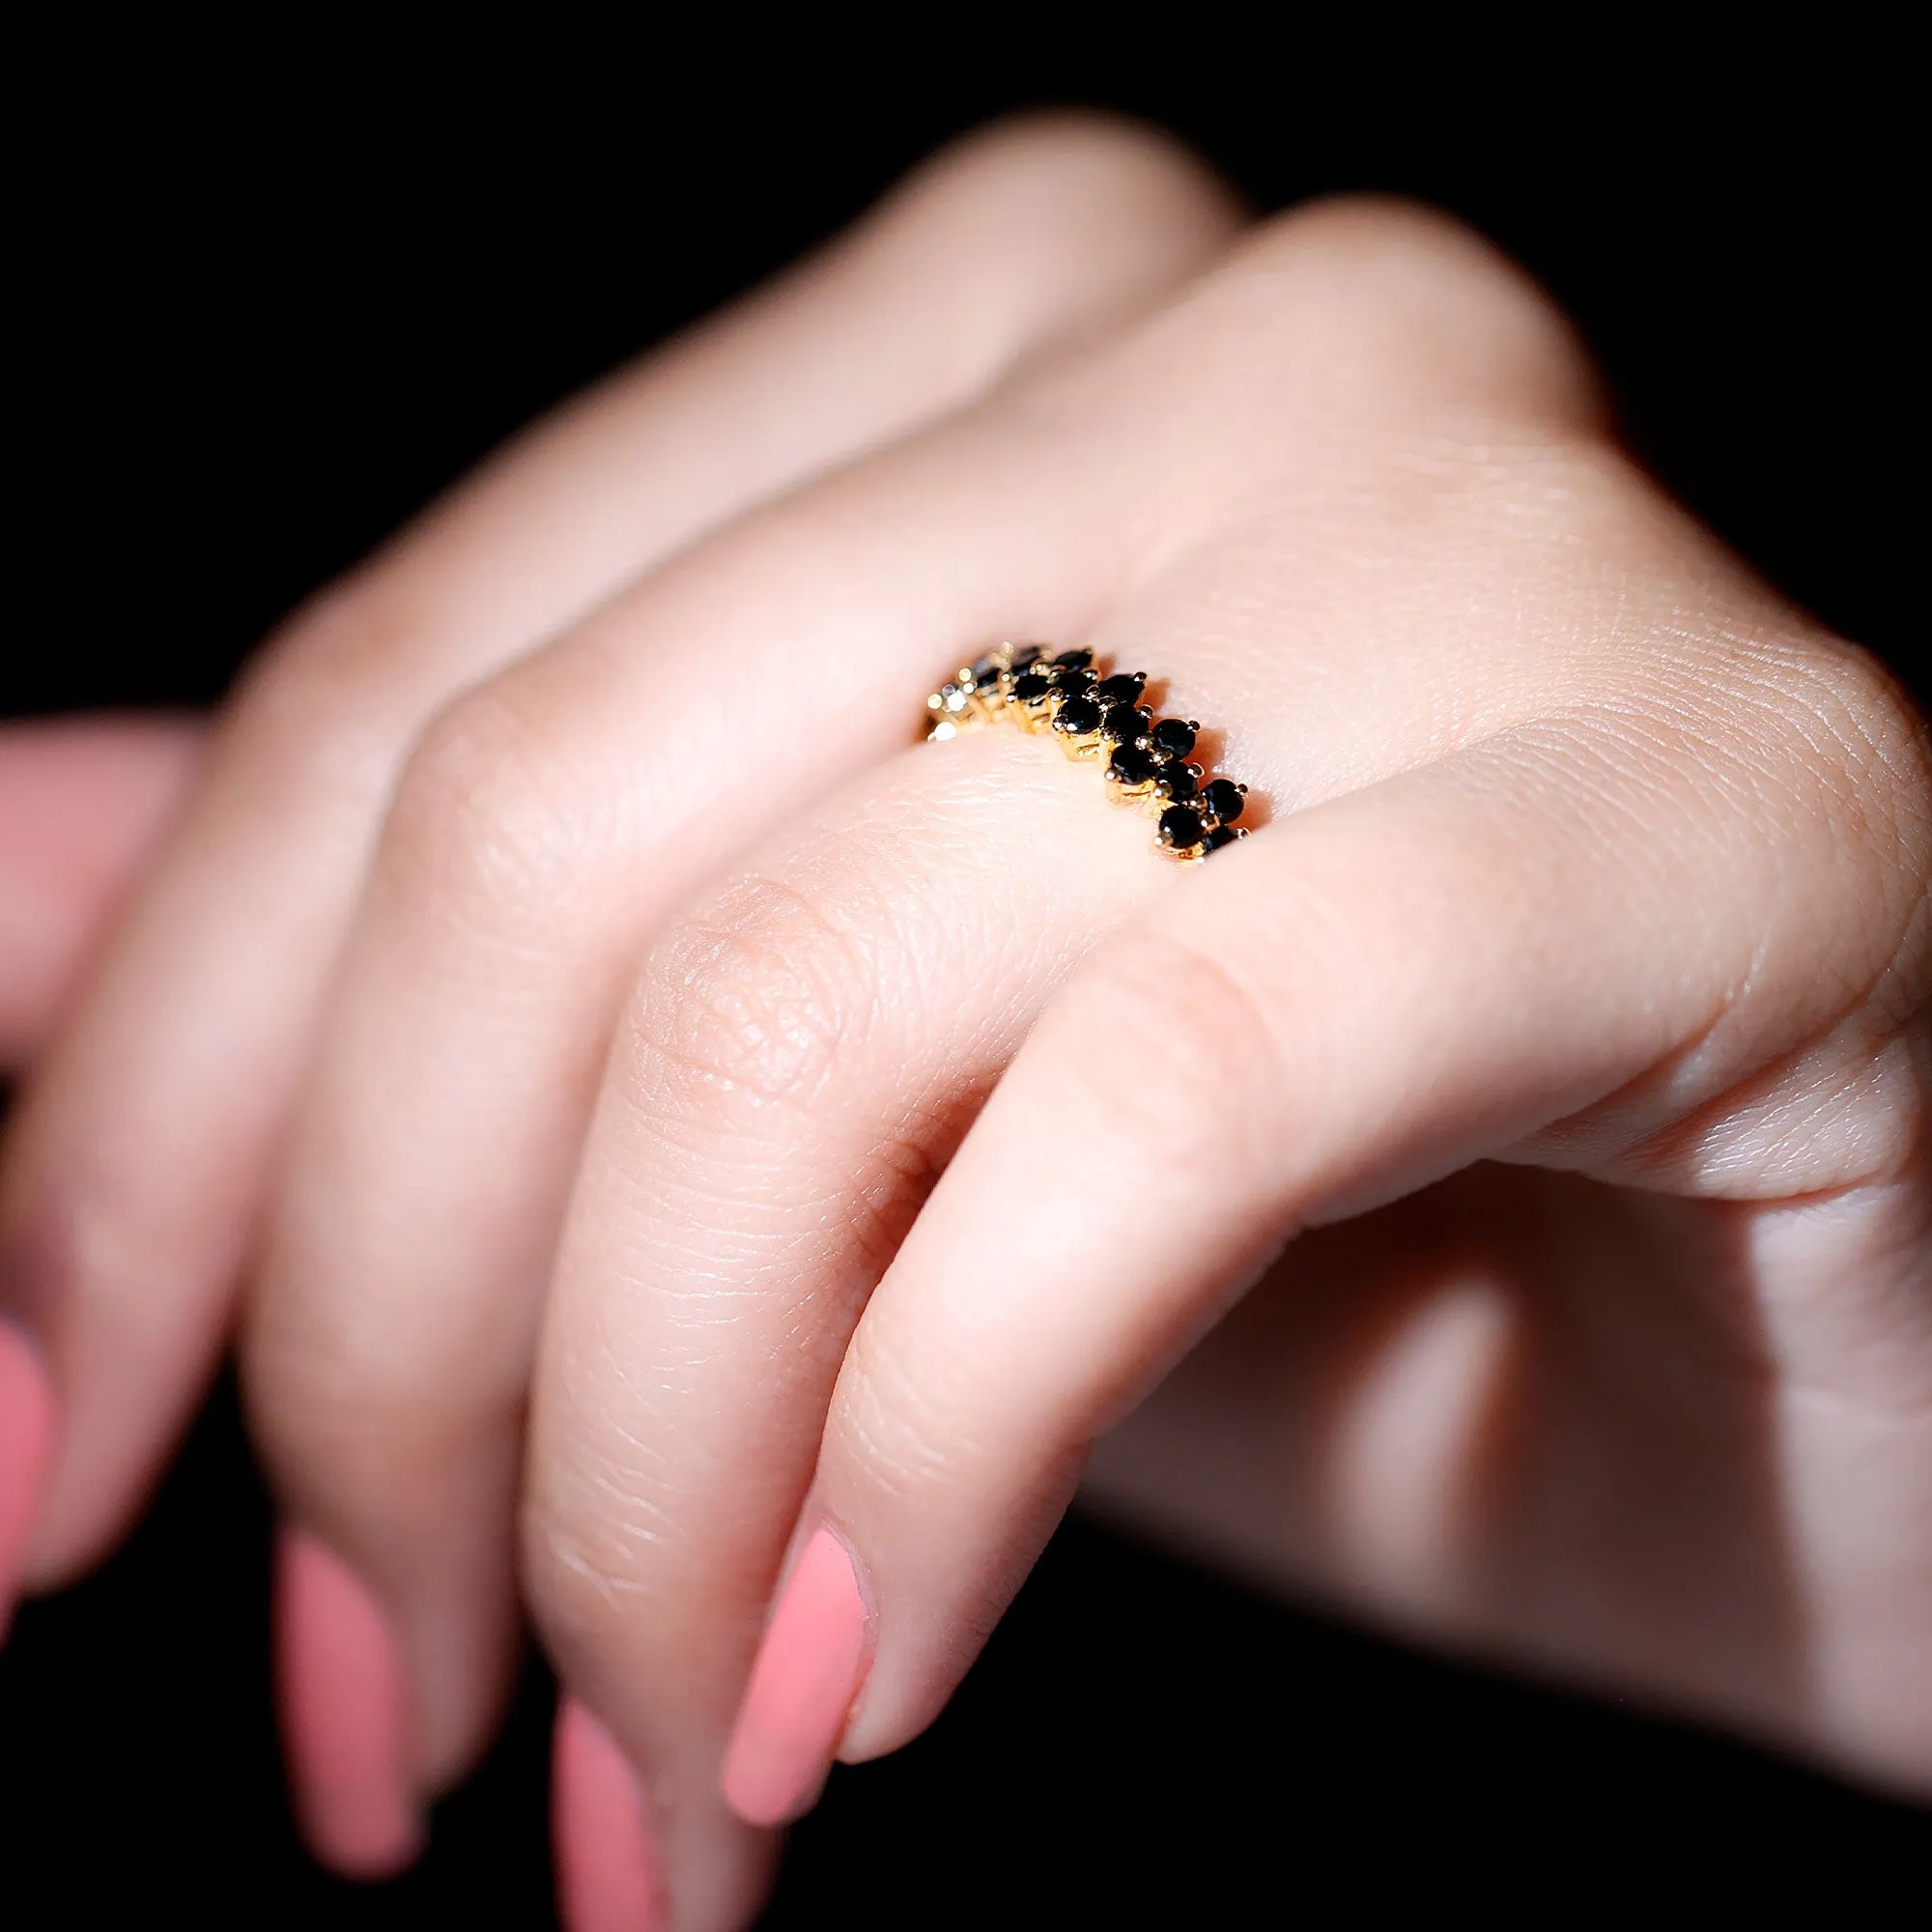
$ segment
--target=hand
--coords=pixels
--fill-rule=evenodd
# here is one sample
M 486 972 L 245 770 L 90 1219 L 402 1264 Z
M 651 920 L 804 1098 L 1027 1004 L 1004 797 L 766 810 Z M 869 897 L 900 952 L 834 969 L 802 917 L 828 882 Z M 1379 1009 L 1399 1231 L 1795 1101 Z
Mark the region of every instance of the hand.
M 539 427 L 271 644 L 236 702 L 191 805 L 13 1133 L 0 1210 L 0 1306 L 36 1339 L 25 1350 L 0 1326 L 11 1377 L 3 1492 L 35 1520 L 23 1566 L 28 1587 L 48 1587 L 86 1569 L 126 1526 L 229 1331 L 233 1296 L 384 812 L 412 745 L 452 699 L 602 608 L 613 617 L 639 602 L 652 566 L 755 504 L 973 402 L 1027 359 L 1051 355 L 1155 302 L 1225 245 L 1235 212 L 1196 165 L 1145 133 L 1078 122 L 1018 128 L 960 145 L 820 259 Z M 355 1586 L 309 1539 L 291 1538 L 283 1633 L 298 1782 L 319 1848 L 339 1867 L 375 1870 L 407 1854 L 408 1826 L 383 1786 L 445 1784 L 488 1739 L 514 1657 L 515 1610 L 508 1555 L 514 1479 L 497 1445 L 502 1420 L 489 1390 L 461 1391 L 498 1491 L 481 1520 L 463 1525 L 447 1627 L 425 1608 L 406 1763 Z M 828 743 L 820 766 L 682 808 L 729 841 L 791 808 L 839 753 Z M 488 1310 L 506 1367 L 534 1321 L 538 1283 Z M 710 749 L 729 779 L 738 736 L 715 705 L 683 749 Z M 668 908 L 708 863 L 696 844 L 655 887 Z M 12 1547 L 0 1548 L 0 1598 L 14 1578 Z M 551 1185 L 560 1195 L 571 1160 L 558 1150 Z M 593 1042 L 600 1016 L 575 1016 Z
M 1226 213 L 1179 163 L 1117 134 L 1022 134 L 940 177 L 1104 180 L 1134 249 L 1085 214 L 1078 248 L 989 249 L 951 286 L 1037 288 L 1048 260 L 1086 293 L 975 373 L 773 476 L 622 557 L 482 650 L 479 611 L 527 611 L 610 482 L 574 448 L 499 472 L 271 655 L 232 717 L 207 783 L 25 1114 L 5 1186 L 12 1293 L 50 1354 L 66 1417 L 37 1535 L 38 1577 L 86 1560 L 124 1517 L 212 1351 L 259 1191 L 271 1197 L 247 1334 L 258 1428 L 295 1523 L 285 1632 L 297 1758 L 324 1847 L 372 1867 L 407 1849 L 406 1791 L 451 1776 L 489 1732 L 511 1649 L 511 1508 L 522 1473 L 526 1590 L 567 1683 L 565 1810 L 581 1822 L 610 1796 L 608 1729 L 642 1776 L 680 1925 L 734 1923 L 756 1896 L 765 1826 L 809 1803 L 826 1759 L 888 1750 L 930 1720 L 1049 1530 L 1097 1437 L 1102 1492 L 1404 1625 L 1705 1711 L 1896 1781 L 1932 1785 L 1926 979 L 1932 794 L 1923 731 L 1880 671 L 1779 605 L 1616 455 L 1575 345 L 1532 290 L 1460 232 L 1406 210 L 1329 207 L 1257 230 L 1210 268 Z M 1182 876 L 1043 739 L 1004 732 L 895 752 L 930 679 L 1002 634 L 1087 644 L 1167 682 L 1169 707 L 1226 728 L 1218 761 L 1253 784 L 1264 835 Z M 706 389 L 703 410 L 793 391 L 792 299 Z M 641 380 L 640 472 L 688 510 L 694 486 L 658 469 L 687 356 Z M 881 276 L 918 313 L 958 241 Z M 825 332 L 875 371 L 873 308 Z M 788 1547 L 799 1557 L 753 1672 Z

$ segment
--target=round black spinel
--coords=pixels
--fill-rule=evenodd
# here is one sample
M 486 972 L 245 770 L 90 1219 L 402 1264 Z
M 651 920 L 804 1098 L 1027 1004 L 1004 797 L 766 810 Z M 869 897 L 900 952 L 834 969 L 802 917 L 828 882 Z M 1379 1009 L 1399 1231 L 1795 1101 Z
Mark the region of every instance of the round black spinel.
M 1108 776 L 1121 784 L 1130 787 L 1139 787 L 1151 781 L 1157 769 L 1153 754 L 1145 749 L 1129 745 L 1122 745 L 1114 751 L 1108 766 Z
M 983 689 L 997 685 L 1003 668 L 993 659 L 989 657 L 977 662 L 973 668 L 973 677 L 976 688 Z
M 1063 696 L 1078 696 L 1091 690 L 1094 682 L 1094 675 L 1091 670 L 1076 668 L 1053 671 L 1052 675 L 1054 687 Z
M 1223 824 L 1207 833 L 1204 842 L 1206 851 L 1211 853 L 1239 840 L 1242 834 Z
M 1201 774 L 1199 767 L 1176 761 L 1163 768 L 1160 777 L 1161 788 L 1172 803 L 1179 805 L 1190 804 L 1196 799 L 1198 784 Z
M 1102 723 L 1103 714 L 1097 703 L 1088 696 L 1075 696 L 1062 703 L 1053 721 L 1054 729 L 1071 735 L 1082 736 L 1097 732 Z
M 1014 700 L 1024 703 L 1037 702 L 1046 697 L 1052 688 L 1051 679 L 1042 671 L 1028 671 L 1015 678 L 1009 694 Z
M 1188 851 L 1199 845 L 1204 838 L 1204 828 L 1199 813 L 1185 807 L 1171 806 L 1159 815 L 1158 834 L 1162 844 L 1175 851 Z
M 1045 654 L 1040 645 L 1026 645 L 1012 653 L 1009 660 L 1010 668 L 1016 671 L 1023 670 L 1038 663 Z
M 1161 719 L 1153 728 L 1151 735 L 1156 748 L 1177 757 L 1183 757 L 1194 749 L 1197 735 L 1196 728 L 1190 722 L 1175 717 Z
M 1107 713 L 1104 730 L 1109 739 L 1116 743 L 1130 744 L 1145 736 L 1150 723 L 1149 716 L 1145 711 L 1131 705 L 1116 705 Z
M 1135 703 L 1146 681 L 1146 673 L 1118 673 L 1107 677 L 1098 684 L 1095 695 L 1105 703 Z
M 1056 669 L 1083 669 L 1092 666 L 1094 659 L 1093 651 L 1085 649 L 1076 649 L 1062 653 L 1051 660 Z
M 1240 788 L 1232 781 L 1225 779 L 1217 779 L 1205 787 L 1202 794 L 1202 804 L 1212 815 L 1224 824 L 1232 823 L 1240 816 L 1244 809 L 1244 801 Z

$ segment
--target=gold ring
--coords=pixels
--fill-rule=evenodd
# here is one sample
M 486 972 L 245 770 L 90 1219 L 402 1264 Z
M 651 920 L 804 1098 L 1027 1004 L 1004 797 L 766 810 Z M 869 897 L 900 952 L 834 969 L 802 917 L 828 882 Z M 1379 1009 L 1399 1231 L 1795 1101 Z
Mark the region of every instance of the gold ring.
M 1199 722 L 1174 717 L 1157 718 L 1140 700 L 1148 680 L 1146 672 L 1103 672 L 1088 649 L 1050 654 L 1047 646 L 1002 646 L 958 672 L 926 698 L 927 740 L 947 740 L 1001 722 L 1053 735 L 1070 759 L 1104 760 L 1108 797 L 1117 804 L 1136 806 L 1157 820 L 1155 849 L 1170 859 L 1194 864 L 1248 835 L 1235 823 L 1245 811 L 1248 787 L 1222 777 L 1206 781 L 1202 765 L 1188 761 L 1201 728 Z

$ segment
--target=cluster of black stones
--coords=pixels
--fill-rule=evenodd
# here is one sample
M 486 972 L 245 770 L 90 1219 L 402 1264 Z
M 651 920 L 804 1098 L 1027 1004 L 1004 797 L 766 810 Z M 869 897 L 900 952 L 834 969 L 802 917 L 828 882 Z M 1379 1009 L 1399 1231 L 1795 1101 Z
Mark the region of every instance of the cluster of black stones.
M 1148 679 L 1144 672 L 1100 673 L 1091 650 L 1077 649 L 1051 655 L 1037 645 L 983 657 L 927 701 L 941 720 L 982 722 L 1007 713 L 1031 729 L 1051 729 L 1073 755 L 1104 757 L 1107 780 L 1123 795 L 1158 811 L 1157 844 L 1178 859 L 1202 859 L 1247 835 L 1236 825 L 1245 810 L 1246 787 L 1222 778 L 1205 781 L 1202 765 L 1188 761 L 1200 728 L 1197 722 L 1175 717 L 1156 718 L 1140 700 Z

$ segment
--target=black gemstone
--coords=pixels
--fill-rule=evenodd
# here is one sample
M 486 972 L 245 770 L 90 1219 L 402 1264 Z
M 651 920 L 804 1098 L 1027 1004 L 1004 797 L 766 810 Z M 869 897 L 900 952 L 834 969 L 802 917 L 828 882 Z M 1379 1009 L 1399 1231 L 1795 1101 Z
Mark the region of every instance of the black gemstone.
M 1041 646 L 1036 645 L 1025 645 L 1012 653 L 1009 660 L 1010 668 L 1016 671 L 1025 669 L 1038 663 L 1045 654 Z
M 1169 848 L 1178 851 L 1190 851 L 1203 841 L 1204 828 L 1199 813 L 1183 806 L 1171 806 L 1161 813 L 1158 823 L 1159 840 Z
M 1104 730 L 1109 739 L 1117 743 L 1127 744 L 1145 736 L 1150 723 L 1149 713 L 1139 708 L 1124 704 L 1116 706 L 1107 713 Z
M 1085 649 L 1076 649 L 1062 653 L 1051 660 L 1056 669 L 1084 669 L 1092 666 L 1094 659 L 1093 651 Z
M 1163 768 L 1161 774 L 1161 786 L 1166 796 L 1175 804 L 1191 804 L 1196 798 L 1201 772 L 1199 767 L 1177 761 Z
M 1118 673 L 1107 677 L 1098 684 L 1095 695 L 1106 704 L 1137 702 L 1146 680 L 1146 673 Z
M 1014 679 L 1009 695 L 1015 701 L 1026 703 L 1037 702 L 1046 697 L 1052 689 L 1051 679 L 1042 671 L 1027 671 Z
M 993 659 L 989 657 L 980 660 L 973 668 L 975 687 L 981 690 L 997 685 L 1003 668 Z
M 1108 766 L 1108 776 L 1125 786 L 1136 787 L 1149 783 L 1155 777 L 1157 766 L 1153 754 L 1145 749 L 1129 745 L 1121 745 L 1114 751 Z
M 1207 833 L 1204 842 L 1207 853 L 1211 853 L 1237 841 L 1242 835 L 1234 829 L 1223 825 Z
M 1064 696 L 1079 696 L 1091 690 L 1094 682 L 1094 674 L 1090 670 L 1077 668 L 1051 672 L 1055 689 Z
M 1055 716 L 1053 723 L 1054 729 L 1075 736 L 1085 736 L 1097 731 L 1101 726 L 1103 715 L 1097 703 L 1088 696 L 1077 696 L 1063 702 Z
M 1209 783 L 1202 792 L 1202 803 L 1206 810 L 1224 824 L 1228 824 L 1239 818 L 1244 809 L 1244 801 L 1240 788 L 1232 781 L 1225 779 L 1218 779 Z
M 1178 717 L 1163 718 L 1153 728 L 1151 735 L 1156 748 L 1177 757 L 1183 757 L 1194 749 L 1197 733 L 1192 724 Z

